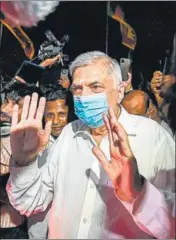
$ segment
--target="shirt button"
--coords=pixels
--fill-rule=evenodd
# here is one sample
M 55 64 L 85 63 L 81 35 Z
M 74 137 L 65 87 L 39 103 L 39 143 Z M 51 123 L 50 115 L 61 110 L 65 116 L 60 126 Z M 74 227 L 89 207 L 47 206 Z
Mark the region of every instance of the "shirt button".
M 87 219 L 85 217 L 83 220 L 84 225 L 87 221 Z

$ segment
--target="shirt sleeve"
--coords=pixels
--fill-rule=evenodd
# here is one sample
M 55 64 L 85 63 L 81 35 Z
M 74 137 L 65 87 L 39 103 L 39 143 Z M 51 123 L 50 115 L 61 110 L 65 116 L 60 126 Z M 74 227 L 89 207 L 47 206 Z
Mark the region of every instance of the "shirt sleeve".
M 172 211 L 169 207 L 168 201 L 167 200 L 162 192 L 161 192 L 149 182 L 147 181 L 146 180 L 143 190 L 140 195 L 134 202 L 132 208 L 130 209 L 134 220 L 140 229 L 158 239 L 173 238 L 175 233 L 175 229 L 173 224 L 174 220 L 174 216 L 172 216 Z M 175 203 L 174 199 L 174 195 L 172 196 L 173 202 L 173 207 Z M 126 206 L 129 208 L 129 205 Z
M 59 150 L 63 135 L 61 134 L 58 140 L 51 147 L 47 156 L 43 154 L 36 159 L 33 163 L 28 166 L 23 167 L 19 167 L 14 164 L 12 159 L 10 170 L 10 177 L 7 184 L 6 188 L 10 202 L 14 208 L 15 208 L 23 215 L 28 216 L 41 212 L 45 211 L 51 202 L 53 198 L 54 186 L 55 179 L 60 157 L 59 154 Z M 39 166 L 41 161 L 45 162 L 46 166 L 41 170 Z
M 152 182 L 145 180 L 144 186 L 141 192 L 139 197 L 131 204 L 122 201 L 117 197 L 122 203 L 128 211 L 129 211 L 138 227 L 145 232 L 158 239 L 175 238 L 175 144 L 172 138 L 164 130 L 163 136 L 159 135 L 159 143 L 155 147 L 155 155 L 154 155 L 156 166 L 155 165 L 156 175 Z

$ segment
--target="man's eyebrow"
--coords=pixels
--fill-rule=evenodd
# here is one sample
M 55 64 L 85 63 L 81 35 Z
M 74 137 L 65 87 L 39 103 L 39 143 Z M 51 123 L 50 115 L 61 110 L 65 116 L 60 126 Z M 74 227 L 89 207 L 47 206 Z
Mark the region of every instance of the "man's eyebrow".
M 65 113 L 63 114 L 67 113 L 67 110 L 66 109 L 64 110 L 58 111 L 58 113 Z
M 52 111 L 47 111 L 47 115 L 49 113 L 54 114 Z
M 90 83 L 89 82 L 88 86 L 96 84 L 102 84 L 102 83 L 98 81 L 94 81 Z
M 101 84 L 102 86 L 102 83 L 98 81 L 95 81 L 91 82 L 85 85 L 90 86 L 96 84 Z M 82 86 L 83 85 L 74 83 L 70 86 L 73 87 L 82 88 Z

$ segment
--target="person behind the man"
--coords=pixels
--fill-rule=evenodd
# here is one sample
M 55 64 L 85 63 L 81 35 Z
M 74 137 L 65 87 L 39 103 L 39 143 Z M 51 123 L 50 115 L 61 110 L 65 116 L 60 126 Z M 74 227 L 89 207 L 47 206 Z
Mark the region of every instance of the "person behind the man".
M 63 128 L 70 122 L 74 120 L 75 120 L 73 102 L 73 98 L 71 92 L 61 88 L 57 85 L 55 84 L 51 84 L 49 85 L 42 85 L 40 86 L 45 98 L 46 98 L 46 104 L 45 108 L 44 119 L 45 123 L 49 121 L 52 121 L 52 126 L 51 135 L 56 139 L 60 134 Z
M 166 126 L 171 130 L 172 134 L 172 135 L 175 139 L 176 133 L 176 116 L 175 112 L 176 108 L 176 83 L 169 88 L 167 92 L 161 92 L 161 94 L 164 100 L 163 103 L 163 105 L 168 105 L 167 116 L 167 123 L 163 121 L 162 122 L 162 126 L 164 122 L 165 127 Z
M 164 127 L 164 129 L 172 136 L 170 137 L 174 137 L 173 132 L 173 131 L 166 122 L 163 123 L 162 119 L 160 116 L 159 110 L 157 108 L 153 103 L 148 94 L 140 90 L 132 90 L 126 94 L 122 101 L 122 106 L 131 114 L 138 115 L 150 118 L 156 121 Z M 173 120 L 174 115 L 172 114 L 173 117 L 172 118 Z
M 51 85 L 41 85 L 40 87 L 43 93 L 43 95 L 46 99 L 46 103 L 44 117 L 44 122 L 52 121 L 52 127 L 50 139 L 50 145 L 42 154 L 41 159 L 44 158 L 54 142 L 61 133 L 62 129 L 70 122 L 71 122 L 76 119 L 75 118 L 73 104 L 73 98 L 71 92 L 65 90 L 61 88 L 54 84 L 49 84 Z M 36 214 L 28 218 L 28 230 L 29 238 L 32 239 L 45 239 L 47 238 L 48 226 L 48 219 L 50 207 L 46 211 L 38 214 Z
M 170 125 L 170 120 L 168 117 L 170 102 L 166 101 L 165 102 L 164 96 L 167 95 L 168 91 L 176 84 L 176 72 L 170 73 L 166 74 L 168 75 L 164 75 L 159 71 L 155 71 L 153 75 L 153 77 L 151 81 L 151 91 L 152 91 L 154 95 L 158 106 L 159 112 L 161 119 L 161 125 L 169 132 L 173 135 L 173 133 L 172 129 Z
M 1 147 L 0 170 L 0 184 L 1 182 L 0 191 L 1 191 L 0 198 L 0 234 L 1 238 L 17 238 L 21 239 L 28 238 L 27 231 L 26 222 L 25 218 L 21 215 L 13 208 L 9 202 L 5 188 L 7 181 L 9 177 L 9 163 L 11 154 L 10 139 L 10 130 L 12 114 L 14 105 L 18 103 L 19 109 L 19 113 L 18 118 L 20 119 L 24 98 L 27 95 L 31 96 L 33 92 L 37 92 L 41 97 L 41 92 L 34 84 L 28 85 L 17 81 L 11 85 L 7 84 L 4 89 L 5 100 L 1 106 L 0 119 L 0 126 L 1 126 L 0 130 L 1 134 L 0 141 Z
M 175 144 L 169 134 L 154 121 L 140 116 L 130 115 L 118 103 L 119 99 L 118 88 L 121 83 L 121 73 L 118 63 L 103 53 L 96 51 L 83 54 L 77 57 L 70 67 L 70 71 L 73 78 L 72 91 L 74 96 L 75 112 L 79 119 L 65 127 L 51 149 L 48 160 L 48 167 L 45 172 L 41 172 L 38 167 L 38 162 L 36 158 L 48 141 L 51 129 L 51 122 L 47 122 L 45 128 L 41 127 L 45 106 L 45 99 L 41 97 L 38 108 L 37 103 L 38 99 L 37 94 L 33 94 L 30 104 L 30 97 L 26 97 L 23 108 L 21 121 L 17 120 L 18 106 L 15 106 L 13 113 L 11 140 L 12 150 L 12 161 L 11 174 L 7 187 L 9 199 L 15 208 L 25 215 L 29 216 L 45 210 L 52 201 L 49 225 L 49 239 L 112 239 L 135 238 L 174 238 L 174 223 L 172 215 L 172 209 L 174 200 L 175 164 Z M 25 143 L 22 136 L 25 131 Z
M 161 119 L 160 119 L 158 111 L 154 104 L 153 104 L 151 99 L 150 99 L 148 94 L 141 90 L 132 90 L 126 94 L 122 101 L 122 106 L 131 114 L 137 115 L 144 116 L 148 117 L 160 123 Z
M 172 132 L 174 136 L 175 132 L 173 128 L 173 124 L 170 123 L 174 121 L 169 117 L 173 118 L 173 116 L 171 117 L 169 111 L 171 103 L 170 101 L 167 101 L 167 96 L 165 100 L 165 96 L 171 95 L 169 93 L 170 89 L 176 85 L 176 33 L 174 34 L 173 43 L 173 49 L 169 59 L 168 59 L 167 63 L 165 67 L 164 74 L 160 71 L 155 71 L 152 78 L 151 83 L 151 90 L 153 93 L 157 102 L 161 117 L 162 120 L 161 125 L 165 128 Z M 175 105 L 172 101 L 172 105 L 171 108 Z

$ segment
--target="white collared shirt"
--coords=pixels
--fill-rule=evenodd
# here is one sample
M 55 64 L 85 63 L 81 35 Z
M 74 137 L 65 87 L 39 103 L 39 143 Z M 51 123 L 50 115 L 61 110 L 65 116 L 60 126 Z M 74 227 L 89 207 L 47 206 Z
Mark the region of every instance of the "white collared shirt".
M 48 159 L 48 167 L 45 172 L 40 171 L 37 161 L 26 167 L 19 168 L 15 166 L 11 168 L 11 177 L 9 180 L 7 188 L 10 201 L 14 207 L 27 216 L 45 210 L 52 201 L 52 205 L 49 224 L 49 239 L 114 239 L 137 238 L 151 238 L 151 236 L 158 238 L 171 238 L 171 233 L 169 224 L 167 201 L 173 206 L 173 198 L 175 175 L 175 145 L 173 140 L 167 132 L 157 123 L 152 120 L 142 117 L 128 114 L 123 108 L 118 121 L 122 124 L 128 135 L 130 146 L 137 161 L 140 174 L 152 183 L 146 182 L 145 187 L 139 198 L 132 204 L 128 204 L 121 201 L 114 195 L 114 190 L 112 184 L 92 152 L 92 148 L 95 143 L 89 132 L 88 128 L 78 120 L 66 126 L 52 147 Z M 100 147 L 104 152 L 108 159 L 110 159 L 108 139 L 106 135 L 101 142 Z M 166 201 L 158 189 L 163 190 L 166 196 Z
M 175 137 L 172 130 L 167 123 L 163 120 L 161 122 L 161 126 L 170 134 L 173 139 L 175 139 Z

